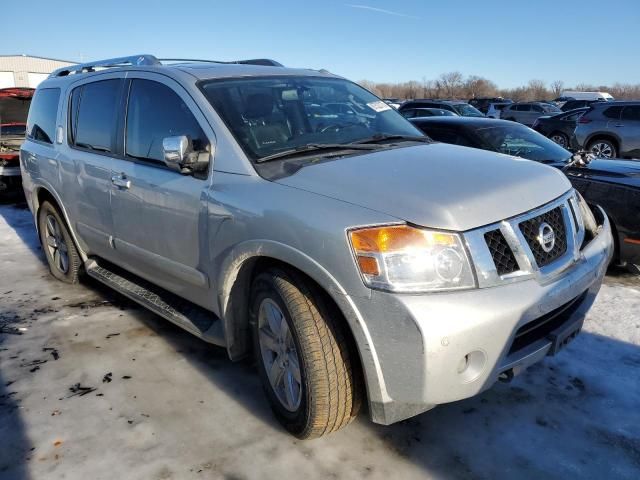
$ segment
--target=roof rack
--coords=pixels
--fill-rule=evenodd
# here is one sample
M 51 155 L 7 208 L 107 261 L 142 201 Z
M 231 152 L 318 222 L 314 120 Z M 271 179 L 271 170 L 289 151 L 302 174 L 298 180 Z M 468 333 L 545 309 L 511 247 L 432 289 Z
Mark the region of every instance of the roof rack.
M 108 68 L 126 66 L 161 66 L 165 62 L 193 62 L 204 63 L 227 64 L 240 64 L 283 67 L 279 62 L 269 59 L 255 59 L 231 61 L 201 60 L 203 59 L 187 59 L 173 58 L 159 59 L 152 55 L 146 54 L 142 54 L 132 56 L 115 58 L 80 64 L 63 67 L 53 71 L 49 77 L 60 77 L 75 73 L 73 74 L 94 72 L 96 68 Z
M 169 58 L 162 58 L 157 61 L 164 62 L 191 62 L 204 63 L 227 64 L 245 64 L 250 65 L 269 66 L 284 67 L 281 63 L 271 59 L 250 59 L 246 60 L 226 61 L 195 59 Z
M 49 77 L 55 77 L 66 76 L 72 73 L 86 73 L 95 71 L 95 68 L 100 67 L 109 68 L 129 65 L 136 66 L 146 66 L 161 65 L 160 61 L 155 56 L 146 54 L 132 56 L 115 58 L 86 63 L 63 67 L 53 71 Z

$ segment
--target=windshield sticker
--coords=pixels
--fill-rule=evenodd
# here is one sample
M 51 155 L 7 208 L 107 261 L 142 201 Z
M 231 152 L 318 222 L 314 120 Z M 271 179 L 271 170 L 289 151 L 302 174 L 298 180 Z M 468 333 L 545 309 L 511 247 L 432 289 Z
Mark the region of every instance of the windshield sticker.
M 391 110 L 391 108 L 389 105 L 382 101 L 377 101 L 373 102 L 367 103 L 368 108 L 369 107 L 376 112 L 381 112 L 389 110 Z

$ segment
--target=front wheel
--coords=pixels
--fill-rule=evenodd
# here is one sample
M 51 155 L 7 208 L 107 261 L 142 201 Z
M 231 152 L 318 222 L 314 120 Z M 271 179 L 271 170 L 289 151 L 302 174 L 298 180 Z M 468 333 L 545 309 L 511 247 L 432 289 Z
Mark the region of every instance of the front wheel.
M 74 284 L 78 282 L 80 270 L 82 266 L 81 258 L 75 246 L 65 222 L 57 208 L 47 201 L 44 201 L 38 211 L 38 227 L 41 244 L 43 249 L 52 275 L 59 280 L 67 283 Z
M 270 269 L 256 277 L 252 287 L 251 312 L 255 353 L 263 386 L 276 417 L 289 432 L 301 439 L 315 438 L 340 429 L 349 424 L 357 415 L 360 404 L 359 386 L 354 373 L 352 355 L 337 314 L 327 304 L 320 293 L 308 281 L 297 274 L 279 269 Z

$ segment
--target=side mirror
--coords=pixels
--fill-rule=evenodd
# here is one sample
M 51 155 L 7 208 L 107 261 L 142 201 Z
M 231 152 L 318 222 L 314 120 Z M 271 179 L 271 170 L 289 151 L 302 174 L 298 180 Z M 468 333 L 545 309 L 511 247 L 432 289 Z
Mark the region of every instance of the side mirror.
M 167 137 L 162 142 L 164 158 L 164 163 L 170 168 L 181 173 L 186 174 L 206 170 L 209 160 L 209 153 L 207 150 L 201 151 L 194 151 L 193 143 L 187 135 Z

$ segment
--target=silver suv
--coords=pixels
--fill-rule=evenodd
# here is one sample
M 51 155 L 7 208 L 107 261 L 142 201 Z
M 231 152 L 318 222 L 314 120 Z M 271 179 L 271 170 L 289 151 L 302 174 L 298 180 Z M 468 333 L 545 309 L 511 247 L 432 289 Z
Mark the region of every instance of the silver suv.
M 560 109 L 554 105 L 548 103 L 538 102 L 521 102 L 508 105 L 501 110 L 499 118 L 518 122 L 531 127 L 537 119 L 542 116 L 563 113 Z
M 163 62 L 148 54 L 75 66 L 56 71 L 38 87 L 29 115 L 27 138 L 20 153 L 24 188 L 53 277 L 75 284 L 84 272 L 210 343 L 224 347 L 233 361 L 254 353 L 267 396 L 279 421 L 300 439 L 320 436 L 346 426 L 366 401 L 372 421 L 388 425 L 439 405 L 476 395 L 500 379 L 507 381 L 526 367 L 555 352 L 576 336 L 600 286 L 613 249 L 609 225 L 601 208 L 588 206 L 559 171 L 536 163 L 484 151 L 431 142 L 387 104 L 354 83 L 323 71 L 284 68 L 273 61 L 215 62 Z M 329 106 L 347 104 L 346 114 Z
M 574 148 L 587 150 L 600 158 L 640 158 L 640 102 L 595 102 L 591 104 L 589 109 L 578 119 L 573 140 Z

